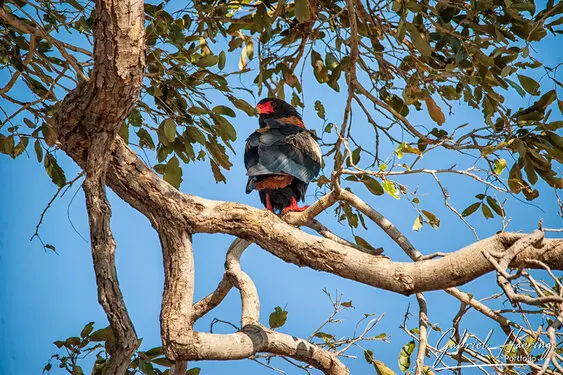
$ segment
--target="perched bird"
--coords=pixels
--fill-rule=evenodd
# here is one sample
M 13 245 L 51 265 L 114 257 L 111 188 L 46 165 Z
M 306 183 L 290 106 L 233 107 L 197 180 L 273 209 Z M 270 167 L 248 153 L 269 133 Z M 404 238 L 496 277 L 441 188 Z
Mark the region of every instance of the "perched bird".
M 301 117 L 293 106 L 280 99 L 272 98 L 267 98 L 260 101 L 256 108 L 259 115 L 259 129 L 250 135 L 246 142 L 244 159 L 248 177 L 246 189 L 247 194 L 254 190 L 258 190 L 261 201 L 268 211 L 284 214 L 289 211 L 303 211 L 309 206 L 299 207 L 297 201 L 303 201 L 309 182 L 319 173 L 321 166 L 321 153 L 319 145 L 306 129 Z

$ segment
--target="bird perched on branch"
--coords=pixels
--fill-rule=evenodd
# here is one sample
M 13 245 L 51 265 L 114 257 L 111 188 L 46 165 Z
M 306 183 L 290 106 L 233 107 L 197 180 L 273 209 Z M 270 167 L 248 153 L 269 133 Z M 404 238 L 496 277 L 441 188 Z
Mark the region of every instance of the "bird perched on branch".
M 304 211 L 309 206 L 299 207 L 297 201 L 303 201 L 309 182 L 320 172 L 322 155 L 318 144 L 306 128 L 300 116 L 294 107 L 280 99 L 272 98 L 267 98 L 260 101 L 256 108 L 259 115 L 259 128 L 249 136 L 246 143 L 244 159 L 248 177 L 246 189 L 247 194 L 254 190 L 258 190 L 261 201 L 268 211 L 284 214 L 289 211 Z

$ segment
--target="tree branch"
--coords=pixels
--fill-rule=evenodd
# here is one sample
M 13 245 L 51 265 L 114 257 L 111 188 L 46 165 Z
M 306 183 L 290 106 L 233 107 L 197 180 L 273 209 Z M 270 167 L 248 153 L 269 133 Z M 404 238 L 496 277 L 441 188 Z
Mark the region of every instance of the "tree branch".
M 288 262 L 325 271 L 370 285 L 404 294 L 440 289 L 461 285 L 495 269 L 481 254 L 481 249 L 502 253 L 522 235 L 503 233 L 475 243 L 438 259 L 426 260 L 415 264 L 398 262 L 361 253 L 349 247 L 330 240 L 310 235 L 286 223 L 273 214 L 237 203 L 209 200 L 180 192 L 164 181 L 145 165 L 119 138 L 108 173 L 108 184 L 123 199 L 152 220 L 173 218 L 192 232 L 231 234 L 256 243 L 271 253 Z M 541 260 L 554 270 L 563 269 L 563 240 L 545 240 L 541 249 L 529 247 L 513 260 L 511 267 L 523 266 L 525 258 Z M 75 131 L 67 141 L 62 143 L 64 148 L 78 163 L 83 165 L 84 144 L 79 133 Z
M 64 99 L 57 114 L 56 125 L 63 140 L 69 137 L 68 132 L 78 131 L 84 134 L 80 145 L 88 145 L 88 151 L 82 155 L 86 176 L 83 186 L 86 197 L 86 204 L 90 225 L 90 232 L 93 260 L 98 290 L 98 298 L 105 311 L 115 338 L 115 343 L 109 348 L 110 358 L 103 372 L 108 375 L 117 375 L 124 374 L 129 366 L 131 356 L 138 346 L 137 338 L 120 291 L 116 272 L 114 255 L 116 246 L 110 227 L 111 209 L 105 193 L 108 164 L 112 158 L 111 154 L 118 131 L 137 100 L 144 70 L 144 15 L 143 2 L 139 0 L 128 0 L 118 4 L 108 0 L 98 0 L 96 4 L 94 38 L 94 68 L 90 81 L 84 81 Z M 19 21 L 1 10 L 0 17 Z M 36 32 L 23 24 L 23 30 L 30 33 Z M 37 29 L 41 36 L 51 41 L 49 36 Z M 65 58 L 65 51 L 53 41 Z

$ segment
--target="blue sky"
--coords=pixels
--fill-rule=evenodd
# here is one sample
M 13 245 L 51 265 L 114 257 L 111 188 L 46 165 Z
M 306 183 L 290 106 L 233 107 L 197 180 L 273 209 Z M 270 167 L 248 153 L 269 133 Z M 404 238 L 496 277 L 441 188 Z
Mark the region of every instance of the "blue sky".
M 47 213 L 41 230 L 42 240 L 56 246 L 57 254 L 44 250 L 37 240 L 29 241 L 42 211 L 56 190 L 32 152 L 13 161 L 2 154 L 0 158 L 0 265 L 0 374 L 40 374 L 50 355 L 58 351 L 52 341 L 77 335 L 85 324 L 93 320 L 100 329 L 108 323 L 97 301 L 94 276 L 88 242 L 83 239 L 89 238 L 83 193 L 77 184 L 53 204 Z M 332 307 L 321 289 L 344 293 L 344 300 L 352 300 L 355 308 L 343 314 L 344 323 L 325 330 L 338 336 L 350 334 L 364 313 L 385 314 L 373 335 L 386 332 L 392 343 L 368 342 L 362 345 L 398 373 L 397 358 L 401 347 L 410 339 L 398 328 L 410 303 L 412 312 L 417 310 L 416 299 L 376 289 L 331 275 L 285 263 L 254 245 L 243 254 L 242 267 L 256 283 L 261 299 L 263 323 L 267 324 L 269 313 L 277 306 L 285 306 L 289 312 L 287 324 L 279 330 L 289 334 L 306 337 L 330 315 Z M 142 350 L 160 345 L 159 315 L 163 281 L 162 261 L 157 235 L 145 218 L 109 191 L 113 211 L 112 226 L 118 246 L 116 260 L 121 288 L 139 337 L 143 338 Z M 380 197 L 371 196 L 360 186 L 357 192 L 369 203 L 390 219 L 422 252 L 454 251 L 475 241 L 467 227 L 444 206 L 441 192 L 429 176 L 414 176 L 400 180 L 421 188 L 423 204 L 441 219 L 440 230 L 433 230 L 426 224 L 419 233 L 411 230 L 416 213 L 406 199 L 396 200 L 387 195 Z M 180 190 L 207 198 L 240 202 L 260 207 L 257 194 L 244 194 L 246 180 L 242 156 L 245 138 L 258 124 L 240 112 L 233 122 L 237 129 L 236 155 L 231 156 L 234 167 L 226 174 L 227 184 L 215 184 L 206 164 L 184 165 L 184 181 Z M 203 297 L 215 288 L 222 275 L 225 252 L 232 240 L 230 236 L 198 234 L 194 238 L 196 269 L 196 299 Z M 508 230 L 530 232 L 543 217 L 545 227 L 561 227 L 554 191 L 539 181 L 541 197 L 530 204 L 509 197 L 507 210 L 512 219 Z M 331 122 L 340 123 L 344 102 L 344 97 L 306 81 L 304 118 L 308 127 L 320 131 L 323 126 L 313 111 L 314 99 L 322 99 Z M 442 292 L 427 293 L 430 321 L 447 328 L 460 305 L 457 301 Z M 461 210 L 474 201 L 473 196 L 483 191 L 477 183 L 457 176 L 447 176 L 442 179 L 452 196 L 452 204 Z M 201 368 L 204 375 L 226 373 L 265 374 L 270 370 L 248 361 L 190 363 Z M 207 330 L 213 317 L 239 324 L 240 317 L 240 298 L 233 290 L 223 304 L 198 323 L 196 329 Z M 379 228 L 369 224 L 369 230 L 357 232 L 376 247 L 383 246 L 386 254 L 396 261 L 407 259 Z M 483 298 L 499 290 L 493 276 L 488 275 L 461 288 Z M 486 220 L 478 213 L 468 218 L 483 239 L 501 229 L 499 219 Z M 447 120 L 446 126 L 454 127 L 470 119 L 475 124 L 482 123 L 482 116 L 461 106 Z M 536 52 L 549 66 L 562 62 L 562 55 L 554 42 L 541 44 Z M 437 152 L 423 161 L 423 166 L 441 168 L 465 162 Z M 466 327 L 484 333 L 497 326 L 473 313 L 465 323 Z M 335 221 L 331 210 L 321 215 L 320 220 L 342 236 L 352 238 L 349 229 Z M 364 362 L 361 351 L 356 350 L 357 360 L 344 360 L 354 374 L 375 372 Z M 60 151 L 57 156 L 69 178 L 80 170 Z M 413 122 L 434 127 L 426 116 L 414 113 Z M 531 99 L 510 95 L 508 101 L 525 106 Z M 315 188 L 311 185 L 307 201 L 312 202 Z M 218 332 L 230 332 L 229 326 L 216 327 Z M 366 130 L 359 134 L 369 141 L 371 134 Z M 288 368 L 290 374 L 300 372 L 294 368 Z M 410 328 L 415 326 L 416 317 L 412 317 Z M 63 373 L 54 369 L 53 374 Z

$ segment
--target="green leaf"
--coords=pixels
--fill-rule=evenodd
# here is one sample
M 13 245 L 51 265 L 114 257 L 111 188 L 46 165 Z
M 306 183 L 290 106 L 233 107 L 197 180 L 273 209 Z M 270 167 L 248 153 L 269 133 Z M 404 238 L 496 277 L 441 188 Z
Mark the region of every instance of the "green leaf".
M 355 235 L 354 234 L 355 243 L 359 246 L 366 249 L 373 251 L 376 251 L 376 249 L 372 246 L 363 238 L 359 236 Z
M 519 85 L 515 82 L 511 80 L 507 79 L 504 80 L 509 83 L 510 86 L 514 88 L 521 97 L 523 97 L 525 96 L 525 92 L 520 85 Z
M 215 130 L 218 135 L 225 141 L 230 140 L 232 141 L 236 140 L 236 131 L 232 124 L 222 116 L 212 116 L 215 126 Z
M 507 165 L 506 160 L 502 158 L 494 160 L 494 172 L 496 175 L 500 175 L 506 167 Z
M 139 138 L 139 145 L 141 148 L 146 147 L 153 150 L 155 149 L 155 144 L 147 130 L 143 128 L 140 128 L 136 133 Z
M 142 125 L 142 117 L 140 111 L 136 109 L 133 109 L 130 114 L 129 113 L 128 119 L 131 125 L 138 127 Z
M 522 174 L 517 162 L 512 167 L 509 173 L 508 185 L 511 191 L 512 192 L 518 194 L 525 186 L 522 180 Z
M 85 325 L 80 334 L 81 338 L 85 338 L 86 337 L 93 331 L 94 323 L 95 322 L 89 322 L 89 323 Z
M 210 141 L 205 143 L 206 148 L 213 158 L 215 162 L 219 164 L 222 167 L 228 170 L 232 167 L 232 165 L 225 151 L 225 147 L 217 143 L 215 139 L 210 139 Z
M 383 183 L 383 188 L 385 192 L 386 192 L 394 198 L 398 200 L 399 198 L 400 200 L 399 192 L 395 185 L 392 181 L 388 180 L 384 180 Z
M 351 299 L 350 301 L 342 302 L 341 305 L 342 306 L 344 307 L 351 308 L 353 307 Z
M 226 106 L 222 105 L 220 105 L 215 107 L 211 110 L 216 114 L 221 115 L 225 115 L 231 117 L 236 117 L 236 115 L 234 111 L 230 108 Z
M 419 214 L 415 219 L 414 223 L 411 230 L 418 231 L 422 228 L 423 224 L 423 221 L 421 216 Z
M 313 72 L 315 77 L 319 83 L 324 83 L 329 82 L 328 71 L 320 55 L 317 51 L 313 50 L 311 52 L 311 64 L 313 68 Z M 307 0 L 302 0 L 305 1 Z
M 66 177 L 64 172 L 58 164 L 55 158 L 49 153 L 48 153 L 44 159 L 44 166 L 48 175 L 51 179 L 53 183 L 55 183 L 61 189 L 66 183 Z
M 26 118 L 23 119 L 25 120 L 23 120 L 25 124 L 26 124 L 28 128 L 32 129 L 36 127 L 36 124 L 34 123 L 30 120 Z
M 199 375 L 201 369 L 197 367 L 191 369 L 186 372 L 186 375 Z
M 303 22 L 309 20 L 310 18 L 310 13 L 308 0 L 295 0 L 295 16 L 299 22 Z
M 124 122 L 121 127 L 118 133 L 118 134 L 125 142 L 127 145 L 129 142 L 129 125 L 125 122 Z
M 78 1 L 74 0 L 65 0 L 65 2 L 69 4 L 77 10 L 79 11 L 83 11 L 84 9 L 84 8 Z
M 152 360 L 150 361 L 158 365 L 168 367 L 170 367 L 174 364 L 168 358 L 164 357 L 160 357 Z
M 226 60 L 226 55 L 224 51 L 221 51 L 218 58 L 218 68 L 221 70 L 223 70 L 225 66 Z
M 537 109 L 544 109 L 552 103 L 557 99 L 556 91 L 555 90 L 551 90 L 546 93 L 540 97 L 540 99 L 533 104 L 532 108 Z
M 329 70 L 333 70 L 339 66 L 339 63 L 335 56 L 332 53 L 328 52 L 325 57 L 325 64 Z
M 105 327 L 105 328 L 98 330 L 97 330 L 90 334 L 89 340 L 93 342 L 102 342 L 113 341 L 114 337 L 113 332 L 110 326 Z
M 179 189 L 180 185 L 182 181 L 182 170 L 179 165 L 179 161 L 176 156 L 175 156 L 170 159 L 166 165 L 163 179 L 169 183 L 177 189 Z
M 505 215 L 504 211 L 500 205 L 499 205 L 497 200 L 494 198 L 490 196 L 487 196 L 486 200 L 489 205 L 493 210 L 496 213 L 500 216 L 504 217 Z
M 39 162 L 41 162 L 43 157 L 43 150 L 41 146 L 41 144 L 39 140 L 36 140 L 34 144 L 34 147 L 38 163 Z
M 65 340 L 65 347 L 66 345 L 71 346 L 77 346 L 79 345 L 81 341 L 79 337 L 70 337 Z
M 219 58 L 218 56 L 210 54 L 200 58 L 196 64 L 200 67 L 203 68 L 211 67 L 219 62 Z
M 64 346 L 64 342 L 62 341 L 55 341 L 54 344 L 55 345 L 60 349 L 61 348 Z
M 415 347 L 415 343 L 414 341 L 410 341 L 402 347 L 400 352 L 398 361 L 399 367 L 403 372 L 407 371 L 410 367 L 411 363 L 411 356 L 413 352 Z
M 159 347 L 155 347 L 148 350 L 143 353 L 145 357 L 152 358 L 159 356 L 163 354 L 163 349 L 160 345 Z
M 215 164 L 214 160 L 210 160 L 210 163 L 215 180 L 217 183 L 222 182 L 226 183 L 226 179 L 225 176 L 221 173 L 220 169 L 216 163 Z
M 275 329 L 283 326 L 286 322 L 288 313 L 287 311 L 282 309 L 281 307 L 277 306 L 271 314 L 270 313 L 269 320 L 269 324 L 270 328 Z
M 437 229 L 440 225 L 440 221 L 434 214 L 430 212 L 425 210 L 421 210 L 424 215 L 428 220 L 429 224 L 435 229 Z
M 12 136 L 4 137 L 1 133 L 0 135 L 0 153 L 6 154 L 12 156 L 13 151 L 14 147 L 14 137 Z
M 487 205 L 483 203 L 481 206 L 483 215 L 486 219 L 493 218 L 494 216 L 491 210 Z
M 405 25 L 411 37 L 413 43 L 419 52 L 425 57 L 430 57 L 432 53 L 432 49 L 428 41 L 421 34 L 414 24 L 407 22 L 406 21 Z
M 84 373 L 81 367 L 77 365 L 73 365 L 72 370 L 72 374 L 75 375 L 84 375 Z
M 318 117 L 324 120 L 325 118 L 325 109 L 322 103 L 318 100 L 316 100 L 314 106 L 314 107 L 317 112 Z
M 327 340 L 334 339 L 334 335 L 323 332 L 318 332 L 314 334 L 314 337 L 318 337 Z
M 518 75 L 518 78 L 520 82 L 526 91 L 527 92 L 532 95 L 539 95 L 539 83 L 533 79 L 529 77 L 522 75 Z
M 353 151 L 351 155 L 352 162 L 355 166 L 360 161 L 361 153 L 362 149 L 359 147 Z
M 159 128 L 159 132 L 162 131 L 163 136 L 164 134 L 165 139 L 168 143 L 172 143 L 175 140 L 176 136 L 176 124 L 174 120 L 170 118 L 168 118 L 162 122 Z
M 467 207 L 462 213 L 462 217 L 466 217 L 472 214 L 478 209 L 481 204 L 481 202 L 476 202 Z
M 229 97 L 230 101 L 234 104 L 237 109 L 241 110 L 247 114 L 249 116 L 254 116 L 256 115 L 254 107 L 252 106 L 244 100 L 233 97 Z
M 154 375 L 155 373 L 154 369 L 151 363 L 150 362 L 139 359 L 139 365 L 138 363 L 139 368 L 143 374 L 148 375 Z
M 396 375 L 395 372 L 385 365 L 385 363 L 381 361 L 375 360 L 373 360 L 373 364 L 377 373 L 377 375 Z
M 27 147 L 29 140 L 29 138 L 25 137 L 20 137 L 20 141 L 14 148 L 12 152 L 12 157 L 15 158 L 23 153 Z
M 192 107 L 188 109 L 188 113 L 196 115 L 201 115 L 206 114 L 209 112 L 206 109 L 195 106 Z

